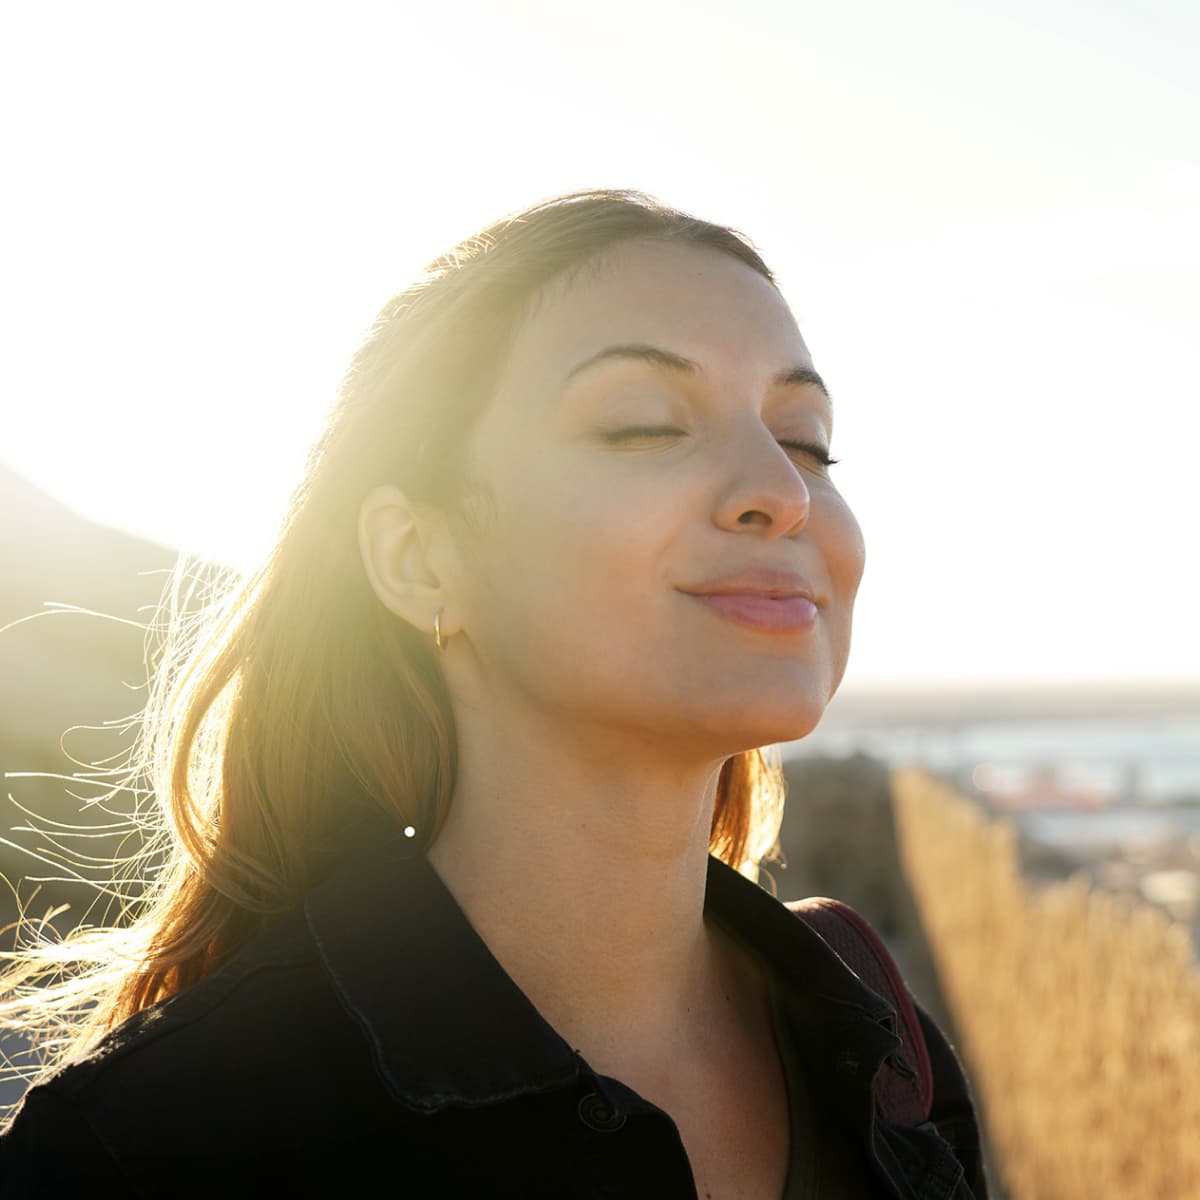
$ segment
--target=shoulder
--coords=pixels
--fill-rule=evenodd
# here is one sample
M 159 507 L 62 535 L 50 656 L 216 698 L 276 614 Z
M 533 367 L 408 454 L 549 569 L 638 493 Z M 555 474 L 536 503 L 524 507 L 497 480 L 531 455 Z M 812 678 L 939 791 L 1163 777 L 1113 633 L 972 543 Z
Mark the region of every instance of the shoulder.
M 878 1073 L 875 1084 L 877 1110 L 895 1125 L 914 1132 L 936 1133 L 951 1148 L 974 1197 L 987 1196 L 978 1113 L 960 1058 L 944 1032 L 912 994 L 887 944 L 862 916 L 844 903 L 820 897 L 788 904 L 789 910 L 814 928 L 835 949 L 848 968 L 881 997 L 894 1012 L 896 1031 L 907 1071 Z
M 50 1089 L 39 1087 L 31 1090 L 24 1099 L 18 1119 L 0 1139 L 0 1190 L 7 1200 L 30 1200 L 34 1197 L 76 1194 L 83 1182 L 101 1194 L 108 1192 L 128 1194 L 132 1191 L 128 1177 L 77 1106 Z
M 964 1068 L 952 1043 L 931 1016 L 918 1003 L 916 1007 L 925 1041 L 931 1069 L 933 1089 L 933 1105 L 930 1118 L 940 1134 L 953 1148 L 964 1169 L 966 1178 L 975 1196 L 986 1196 L 987 1192 L 979 1115 Z
M 24 1195 L 12 1181 L 41 1179 L 48 1145 L 62 1169 L 134 1174 L 162 1155 L 181 1161 L 212 1146 L 247 1147 L 295 1137 L 297 1114 L 319 1108 L 323 1092 L 340 1072 L 354 1074 L 359 1091 L 371 1089 L 370 1049 L 338 1001 L 311 943 L 301 909 L 284 917 L 205 980 L 168 1001 L 144 1010 L 108 1034 L 88 1055 L 29 1090 L 8 1132 L 0 1140 L 0 1193 Z M 39 1181 L 36 1195 L 58 1194 Z

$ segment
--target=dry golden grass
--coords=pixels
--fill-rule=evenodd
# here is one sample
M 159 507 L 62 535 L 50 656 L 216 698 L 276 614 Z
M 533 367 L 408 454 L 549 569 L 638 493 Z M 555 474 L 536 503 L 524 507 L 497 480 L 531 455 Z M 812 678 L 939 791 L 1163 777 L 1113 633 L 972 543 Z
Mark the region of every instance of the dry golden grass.
M 963 1043 L 975 1089 L 982 1094 L 994 1146 L 1013 1200 L 1200 1200 L 1200 978 L 1187 930 L 1147 904 L 1093 890 L 1081 878 L 1035 891 L 1022 881 L 1012 826 L 987 820 L 975 805 L 921 771 L 897 771 L 894 784 L 901 852 Z

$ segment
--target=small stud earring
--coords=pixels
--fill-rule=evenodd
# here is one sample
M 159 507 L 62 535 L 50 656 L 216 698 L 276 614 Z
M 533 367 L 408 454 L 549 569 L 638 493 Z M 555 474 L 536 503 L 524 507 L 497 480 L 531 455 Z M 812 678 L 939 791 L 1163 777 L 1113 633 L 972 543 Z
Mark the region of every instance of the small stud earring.
M 445 643 L 442 635 L 441 624 L 441 617 L 443 610 L 439 609 L 436 613 L 434 619 L 434 631 L 435 645 L 439 651 L 444 651 L 445 647 Z

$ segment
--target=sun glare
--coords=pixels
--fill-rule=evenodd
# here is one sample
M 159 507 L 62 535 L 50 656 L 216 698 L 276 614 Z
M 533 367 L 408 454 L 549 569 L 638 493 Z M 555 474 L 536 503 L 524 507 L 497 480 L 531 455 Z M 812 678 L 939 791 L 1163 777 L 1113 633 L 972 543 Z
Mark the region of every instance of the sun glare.
M 1043 5 L 1038 17 L 872 4 L 869 22 L 828 11 L 812 21 L 762 3 L 743 21 L 668 4 L 633 37 L 618 17 L 527 2 L 497 10 L 471 3 L 414 16 L 400 6 L 366 5 L 336 12 L 266 6 L 240 11 L 235 39 L 219 15 L 198 24 L 171 6 L 109 11 L 80 6 L 66 28 L 34 5 L 11 17 L 2 96 L 24 116 L 13 134 L 4 293 L 5 464 L 93 519 L 245 568 L 266 546 L 351 351 L 379 306 L 432 256 L 495 215 L 556 191 L 597 184 L 638 186 L 684 208 L 747 228 L 777 270 L 838 406 L 835 473 L 866 529 L 869 561 L 850 672 L 866 676 L 1200 674 L 1200 647 L 1185 638 L 1195 595 L 1182 515 L 1194 509 L 1184 418 L 1196 394 L 1193 317 L 1200 308 L 1200 174 L 1177 150 L 1200 122 L 1195 81 L 1170 38 L 1113 14 L 1076 28 L 1064 4 Z M 811 46 L 797 70 L 792 46 Z

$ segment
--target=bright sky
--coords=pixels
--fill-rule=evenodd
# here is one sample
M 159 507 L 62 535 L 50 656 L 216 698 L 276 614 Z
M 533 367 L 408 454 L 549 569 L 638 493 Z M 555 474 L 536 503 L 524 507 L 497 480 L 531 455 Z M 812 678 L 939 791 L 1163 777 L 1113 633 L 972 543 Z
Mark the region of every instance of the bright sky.
M 1200 676 L 1196 518 L 1200 286 L 1200 7 L 1191 0 L 1013 0 L 987 5 L 945 0 L 545 2 L 107 3 L 0 7 L 0 153 L 5 182 L 0 203 L 0 459 L 93 518 L 245 565 L 268 536 L 347 358 L 375 311 L 431 257 L 502 212 L 580 185 L 631 186 L 750 233 L 776 268 L 838 407 L 837 476 L 866 530 L 868 552 L 851 678 Z

